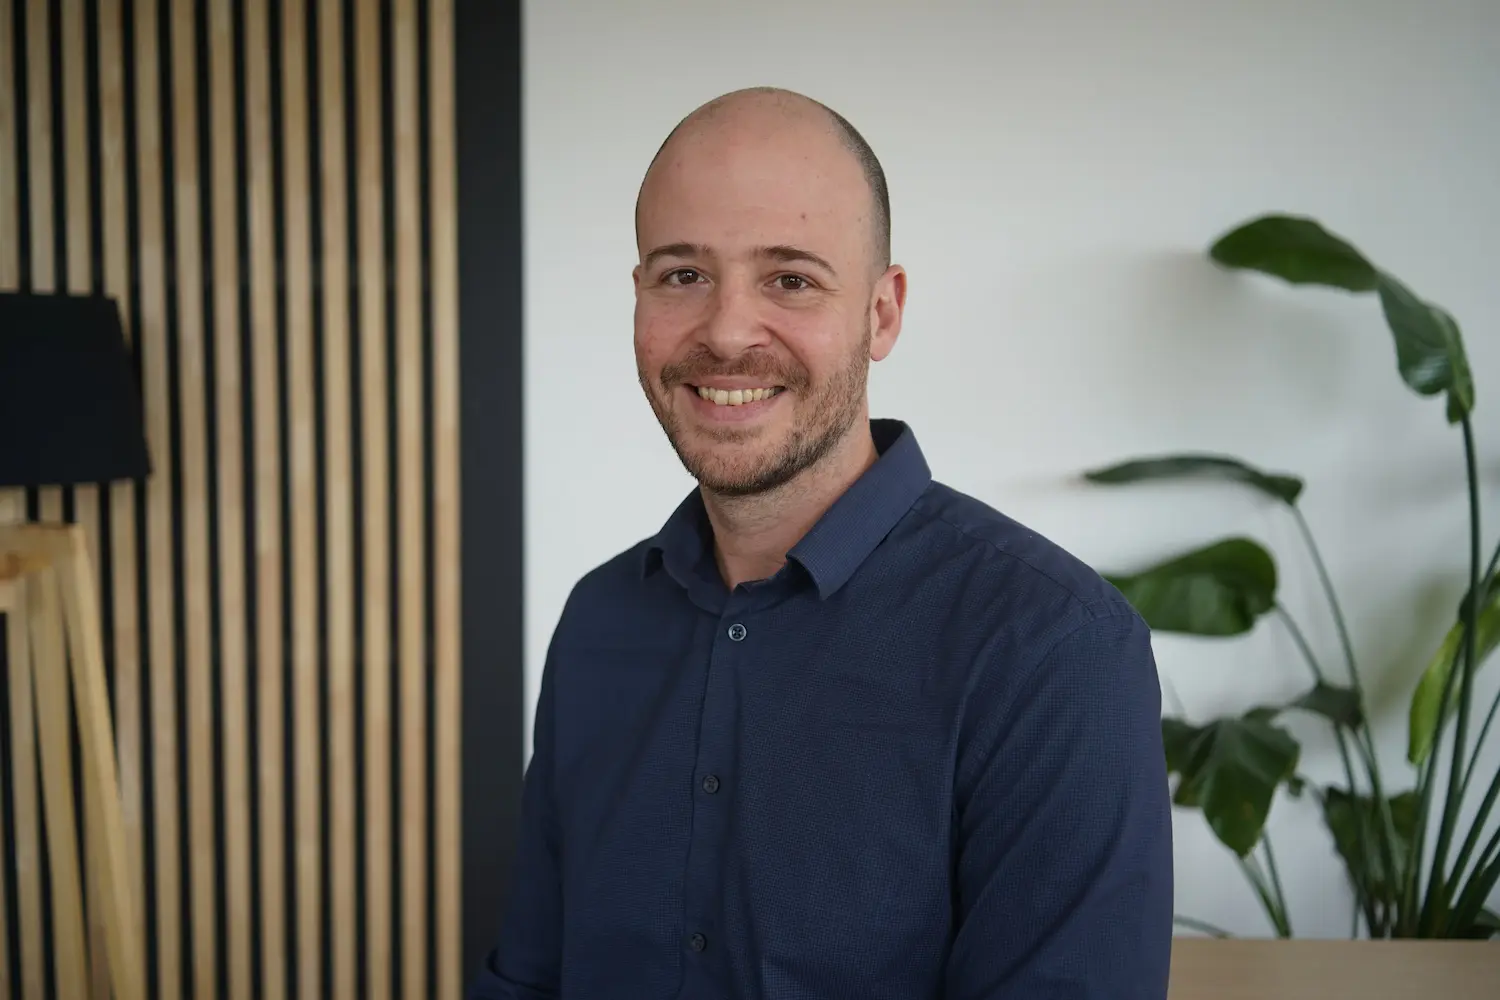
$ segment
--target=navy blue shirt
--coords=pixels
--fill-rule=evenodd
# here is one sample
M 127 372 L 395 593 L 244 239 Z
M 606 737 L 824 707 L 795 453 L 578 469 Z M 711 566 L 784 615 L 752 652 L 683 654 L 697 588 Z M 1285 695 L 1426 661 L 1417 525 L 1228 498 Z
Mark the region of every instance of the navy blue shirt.
M 704 506 L 695 491 L 654 536 L 586 574 L 568 597 L 544 664 L 514 872 L 499 939 L 470 995 L 475 998 L 690 1000 L 1165 998 L 1174 900 L 1169 793 L 1160 728 L 1159 686 L 1147 626 L 1121 596 L 1086 565 L 1023 525 L 933 480 L 915 439 L 904 423 L 872 420 L 879 458 L 794 547 L 775 576 L 728 590 L 717 571 Z

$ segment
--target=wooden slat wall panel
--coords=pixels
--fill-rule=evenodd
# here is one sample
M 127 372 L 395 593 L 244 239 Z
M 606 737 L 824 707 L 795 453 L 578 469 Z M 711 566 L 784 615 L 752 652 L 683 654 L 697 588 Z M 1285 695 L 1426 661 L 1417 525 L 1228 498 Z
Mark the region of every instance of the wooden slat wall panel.
M 447 998 L 463 996 L 460 781 L 459 409 L 456 187 L 452 0 L 0 0 L 0 288 L 107 294 L 119 305 L 140 374 L 154 472 L 145 481 L 0 494 L 0 517 L 71 518 L 85 526 L 98 576 L 135 918 L 144 933 L 148 995 L 163 998 Z M 0 999 L 108 992 L 96 886 L 84 878 L 82 936 L 69 930 L 68 884 L 47 877 L 33 677 L 17 661 L 28 630 L 6 627 L 0 788 Z M 86 813 L 73 825 L 87 852 L 97 826 Z M 67 684 L 42 691 L 52 706 Z

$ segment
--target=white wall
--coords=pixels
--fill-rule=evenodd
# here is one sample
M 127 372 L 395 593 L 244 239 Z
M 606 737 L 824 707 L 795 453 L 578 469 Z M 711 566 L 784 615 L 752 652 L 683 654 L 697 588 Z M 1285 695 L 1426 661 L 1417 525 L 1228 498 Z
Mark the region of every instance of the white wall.
M 1235 490 L 1104 492 L 1068 482 L 1078 469 L 1146 451 L 1211 448 L 1308 477 L 1305 508 L 1338 584 L 1381 720 L 1388 780 L 1410 781 L 1403 757 L 1407 692 L 1460 594 L 1468 571 L 1462 448 L 1436 402 L 1416 399 L 1397 379 L 1393 348 L 1374 301 L 1216 273 L 1201 252 L 1223 229 L 1265 209 L 1313 213 L 1460 320 L 1478 381 L 1481 460 L 1488 488 L 1486 554 L 1500 527 L 1500 307 L 1494 263 L 1500 259 L 1500 3 L 1375 0 L 1185 0 L 1131 4 L 1079 1 L 707 3 L 533 0 L 525 9 L 528 695 L 533 698 L 546 642 L 570 585 L 590 567 L 655 530 L 690 486 L 635 384 L 631 340 L 632 205 L 642 172 L 667 131 L 699 102 L 736 87 L 766 83 L 802 90 L 847 114 L 883 158 L 893 197 L 894 251 L 912 277 L 904 334 L 893 356 L 872 373 L 872 410 L 910 421 L 939 478 L 1029 523 L 1099 567 L 1124 567 L 1233 531 L 1267 539 L 1282 558 L 1285 597 L 1332 669 L 1338 648 L 1308 562 L 1285 515 Z M 1269 623 L 1249 639 L 1217 644 L 1158 637 L 1161 672 L 1196 716 L 1292 695 L 1309 681 L 1285 636 Z M 1279 802 L 1271 825 L 1299 936 L 1347 935 L 1349 907 L 1331 845 L 1311 805 Z M 1177 818 L 1178 910 L 1256 936 L 1269 929 L 1234 864 L 1194 812 Z M 1306 772 L 1331 780 L 1339 770 L 1319 727 L 1296 725 L 1308 739 Z M 1491 697 L 1500 674 L 1493 666 L 1482 690 Z

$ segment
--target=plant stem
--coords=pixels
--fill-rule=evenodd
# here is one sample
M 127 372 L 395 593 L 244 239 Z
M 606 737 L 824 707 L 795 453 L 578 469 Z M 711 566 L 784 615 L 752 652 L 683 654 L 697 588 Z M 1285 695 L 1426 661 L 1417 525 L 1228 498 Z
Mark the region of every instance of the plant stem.
M 1447 853 L 1460 807 L 1465 768 L 1464 754 L 1466 749 L 1476 656 L 1477 626 L 1480 596 L 1481 539 L 1477 465 L 1472 420 L 1465 414 L 1462 424 L 1470 510 L 1470 577 L 1469 600 L 1465 611 L 1464 648 L 1456 729 L 1446 795 L 1428 894 L 1423 909 L 1423 928 L 1431 932 L 1435 921 L 1441 922 L 1436 894 L 1441 894 L 1444 906 L 1449 903 L 1446 870 Z M 1440 703 L 1440 717 L 1447 704 L 1445 700 Z
M 1326 683 L 1323 672 L 1304 634 L 1290 613 L 1284 606 L 1277 604 L 1275 610 L 1283 621 L 1318 683 Z M 1348 870 L 1358 903 L 1364 910 L 1367 923 L 1373 937 L 1377 927 L 1384 927 L 1384 921 L 1379 918 L 1374 907 L 1374 902 L 1363 880 L 1361 866 L 1350 864 Z M 1335 735 L 1351 798 L 1357 799 L 1360 789 L 1355 780 L 1352 764 L 1343 728 L 1330 720 Z M 1389 816 L 1389 806 L 1382 798 L 1379 803 L 1384 806 L 1387 836 L 1381 838 L 1382 857 L 1387 865 L 1386 870 L 1394 872 L 1394 822 Z M 1367 840 L 1365 823 L 1361 821 L 1356 827 L 1360 856 L 1366 858 L 1372 857 Z M 1366 756 L 1365 761 L 1373 792 L 1379 794 L 1371 760 Z
M 1240 866 L 1256 892 L 1268 917 L 1279 937 L 1285 938 L 1290 937 L 1290 930 L 1286 925 L 1285 918 L 1253 854 L 1239 859 Z
M 1291 508 L 1294 518 L 1309 549 L 1315 568 L 1328 599 L 1348 667 L 1351 685 L 1360 698 L 1360 704 L 1364 705 L 1364 695 L 1348 628 L 1328 571 L 1307 521 L 1300 508 L 1292 503 Z
M 1418 902 L 1420 894 L 1419 877 L 1431 810 L 1431 803 L 1444 718 L 1440 715 L 1437 729 L 1435 733 L 1433 750 L 1429 753 L 1419 777 L 1417 789 L 1419 805 L 1405 868 L 1405 885 L 1402 893 L 1398 917 L 1398 936 L 1414 936 L 1417 930 Z M 1445 683 L 1441 704 L 1445 704 L 1450 694 L 1454 675 L 1451 671 Z
M 1462 928 L 1475 918 L 1489 893 L 1500 879 L 1500 828 L 1497 829 L 1480 855 L 1473 875 L 1454 909 L 1454 926 Z
M 1498 769 L 1472 822 L 1471 829 L 1455 861 L 1449 884 L 1446 888 L 1447 899 L 1451 897 L 1461 883 L 1463 874 L 1471 855 L 1481 836 L 1491 810 L 1500 794 L 1500 771 Z M 1484 865 L 1484 855 L 1481 855 L 1476 871 Z
M 1191 929 L 1200 931 L 1216 938 L 1229 938 L 1233 936 L 1230 932 L 1210 923 L 1190 917 L 1177 915 L 1173 919 L 1174 923 Z
M 1366 698 L 1355 656 L 1348 626 L 1329 573 L 1309 524 L 1300 508 L 1293 504 L 1291 508 L 1294 519 L 1307 546 L 1323 589 L 1328 600 L 1348 668 L 1350 684 L 1357 697 L 1362 712 L 1366 710 Z M 1383 784 L 1372 735 L 1366 727 L 1359 731 L 1364 738 L 1365 761 L 1370 773 L 1372 786 L 1388 821 L 1387 835 L 1394 838 L 1394 824 L 1390 817 L 1383 790 Z M 1500 548 L 1495 555 L 1500 559 Z
M 1282 917 L 1283 925 L 1285 929 L 1285 936 L 1289 937 L 1293 935 L 1285 892 L 1281 882 L 1269 834 L 1262 837 L 1267 861 L 1267 865 Z

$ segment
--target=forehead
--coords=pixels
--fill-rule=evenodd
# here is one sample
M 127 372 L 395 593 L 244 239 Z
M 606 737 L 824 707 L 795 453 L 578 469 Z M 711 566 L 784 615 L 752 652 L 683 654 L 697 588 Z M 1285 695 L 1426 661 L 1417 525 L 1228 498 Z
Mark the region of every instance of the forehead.
M 803 245 L 840 257 L 863 252 L 870 211 L 868 188 L 856 159 L 827 128 L 805 123 L 756 122 L 707 129 L 674 139 L 656 162 L 641 191 L 640 240 L 643 248 L 678 241 L 702 244 L 727 255 L 743 248 L 781 244 Z

